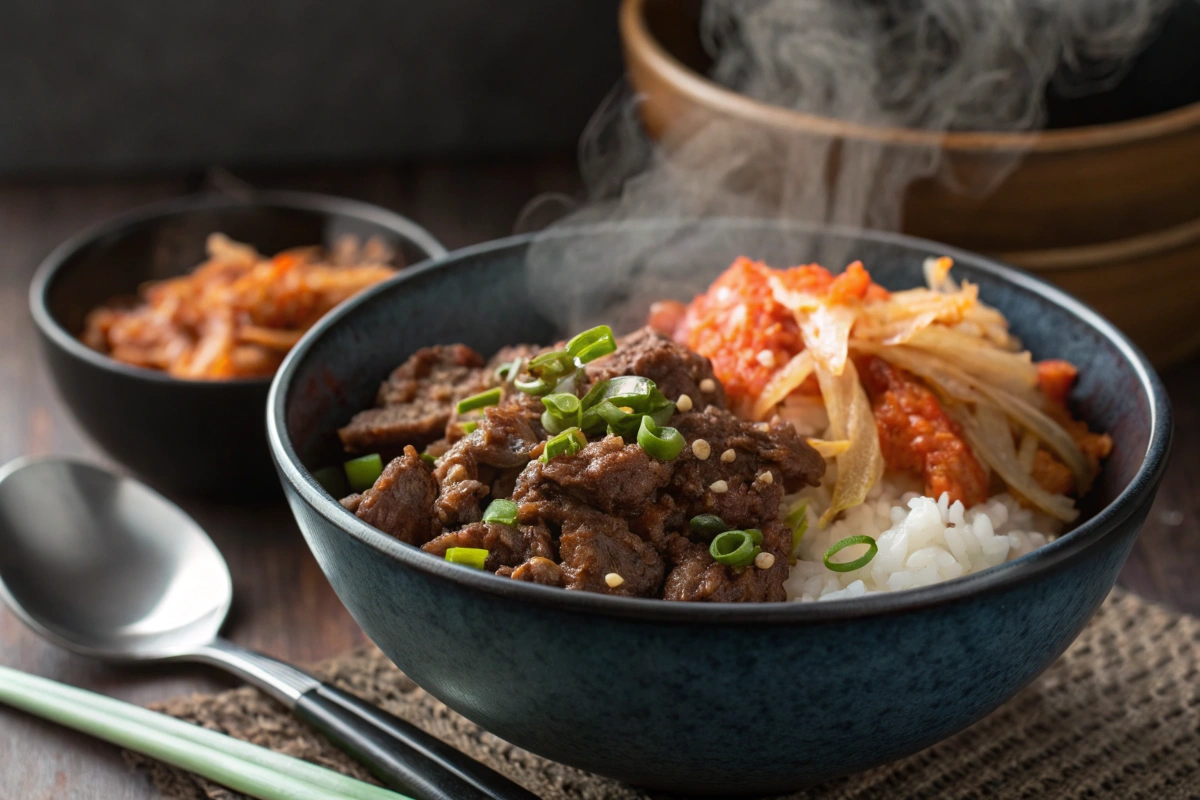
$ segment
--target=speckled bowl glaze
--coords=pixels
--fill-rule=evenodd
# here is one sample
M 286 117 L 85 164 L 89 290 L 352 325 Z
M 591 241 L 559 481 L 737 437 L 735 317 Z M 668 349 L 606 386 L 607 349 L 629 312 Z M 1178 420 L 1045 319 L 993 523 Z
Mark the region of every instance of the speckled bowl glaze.
M 763 794 L 795 789 L 917 752 L 984 717 L 1039 674 L 1072 642 L 1111 588 L 1151 505 L 1168 453 L 1172 427 L 1167 397 L 1146 360 L 1116 329 L 1077 301 L 1039 280 L 981 257 L 903 236 L 733 221 L 582 228 L 471 247 L 370 291 L 323 320 L 292 352 L 273 384 L 268 410 L 269 440 L 285 490 L 302 532 L 337 593 L 369 636 L 417 683 L 486 730 L 542 756 L 642 786 L 685 794 Z M 1001 309 L 1037 358 L 1062 357 L 1079 365 L 1081 376 L 1072 401 L 1092 426 L 1112 433 L 1115 449 L 1085 507 L 1086 522 L 1044 548 L 988 571 L 918 590 L 814 604 L 680 604 L 567 591 L 504 579 L 435 559 L 362 523 L 321 490 L 308 471 L 338 459 L 334 429 L 371 401 L 379 381 L 418 346 L 461 341 L 488 354 L 507 342 L 550 342 L 565 327 L 607 318 L 628 329 L 642 320 L 650 301 L 666 293 L 685 300 L 741 253 L 781 265 L 856 256 L 890 289 L 920 285 L 926 256 L 948 254 L 957 260 L 956 275 L 978 282 L 983 299 Z

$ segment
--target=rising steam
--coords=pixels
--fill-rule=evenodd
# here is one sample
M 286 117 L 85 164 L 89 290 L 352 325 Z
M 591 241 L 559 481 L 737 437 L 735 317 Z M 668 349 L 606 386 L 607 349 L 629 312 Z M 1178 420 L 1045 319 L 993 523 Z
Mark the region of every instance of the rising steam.
M 929 132 L 1036 130 L 1044 125 L 1047 87 L 1066 97 L 1107 89 L 1118 81 L 1154 31 L 1172 0 L 705 0 L 700 35 L 713 61 L 710 78 L 762 102 L 881 129 L 916 129 Z M 894 147 L 885 137 L 831 138 L 730 121 L 682 120 L 654 147 L 641 132 L 636 99 L 618 91 L 597 111 L 580 144 L 580 161 L 588 202 L 554 226 L 667 218 L 695 220 L 721 216 L 797 220 L 890 230 L 900 229 L 905 191 L 914 180 L 932 178 L 962 194 L 981 196 L 994 189 L 1020 160 L 1019 151 L 997 156 L 986 168 L 959 175 L 937 146 Z M 608 306 L 621 306 L 619 284 L 631 295 L 658 291 L 678 295 L 679 259 L 660 258 L 650 266 L 645 256 L 663 244 L 647 231 L 634 237 L 621 250 L 608 238 L 602 252 L 550 230 L 529 252 L 533 279 L 550 293 L 543 309 L 567 327 L 583 323 L 601 293 Z M 833 268 L 851 254 L 834 242 L 797 257 L 823 259 Z

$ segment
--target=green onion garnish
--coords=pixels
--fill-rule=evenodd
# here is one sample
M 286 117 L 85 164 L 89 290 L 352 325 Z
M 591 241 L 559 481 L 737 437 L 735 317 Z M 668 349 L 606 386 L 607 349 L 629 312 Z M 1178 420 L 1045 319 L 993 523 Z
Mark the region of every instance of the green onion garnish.
M 579 400 L 575 395 L 566 393 L 554 393 L 541 398 L 546 410 L 542 416 L 542 424 L 550 434 L 556 434 L 572 427 L 580 427 L 582 420 L 582 408 Z
M 543 452 L 539 459 L 543 463 L 547 463 L 554 458 L 563 455 L 572 455 L 579 452 L 587 444 L 586 437 L 578 428 L 572 427 L 553 437 L 546 442 Z
M 518 357 L 511 362 L 504 363 L 496 369 L 495 375 L 498 380 L 514 380 L 520 373 L 523 362 L 522 358 Z
M 452 547 L 447 549 L 445 556 L 445 560 L 449 562 L 469 566 L 482 571 L 485 567 L 485 563 L 490 551 L 480 548 Z
M 478 423 L 474 421 L 467 421 L 469 422 L 462 423 L 461 427 L 464 435 L 468 435 L 473 432 L 478 428 Z
M 456 411 L 460 414 L 486 407 L 496 405 L 500 402 L 502 391 L 498 386 L 459 401 Z
M 753 563 L 754 559 L 761 551 L 761 531 L 753 529 L 725 531 L 719 534 L 712 540 L 709 550 L 714 560 L 725 565 L 737 568 L 746 567 Z
M 316 470 L 312 474 L 313 478 L 331 495 L 336 498 L 344 497 L 348 493 L 345 472 L 341 467 L 331 466 Z
M 571 339 L 566 346 L 566 352 L 575 359 L 578 364 L 582 365 L 615 351 L 617 347 L 611 328 L 606 325 L 601 325 L 580 333 Z
M 723 521 L 719 516 L 711 514 L 702 514 L 693 517 L 690 521 L 690 528 L 693 533 L 699 534 L 705 536 L 715 536 L 725 532 L 731 530 L 730 526 Z
M 516 503 L 510 500 L 500 499 L 495 499 L 489 504 L 482 517 L 483 521 L 487 523 L 499 523 L 509 525 L 516 525 L 518 507 Z
M 433 467 L 436 463 L 436 457 L 429 453 L 422 453 L 419 458 L 425 463 Z
M 546 380 L 541 378 L 534 378 L 532 379 L 518 379 L 514 381 L 514 387 L 525 393 L 537 396 L 547 395 L 555 389 L 555 383 Z
M 685 446 L 685 441 L 682 435 L 674 428 L 656 425 L 649 415 L 644 415 L 641 419 L 640 427 L 637 436 L 637 442 L 646 453 L 659 460 L 668 461 L 677 457 Z
M 346 461 L 343 466 L 344 471 L 351 488 L 355 492 L 362 492 L 372 487 L 383 471 L 381 456 L 377 453 Z
M 850 572 L 866 566 L 878 552 L 878 545 L 873 537 L 866 535 L 856 535 L 841 540 L 831 546 L 824 554 L 824 563 L 827 568 L 836 572 Z M 864 555 L 852 561 L 846 562 L 835 562 L 831 561 L 832 556 L 844 549 L 855 545 L 869 545 L 868 549 Z
M 808 523 L 807 516 L 807 503 L 802 503 L 791 511 L 785 518 L 785 522 L 792 530 L 792 541 L 790 553 L 794 562 L 800 544 L 806 532 Z

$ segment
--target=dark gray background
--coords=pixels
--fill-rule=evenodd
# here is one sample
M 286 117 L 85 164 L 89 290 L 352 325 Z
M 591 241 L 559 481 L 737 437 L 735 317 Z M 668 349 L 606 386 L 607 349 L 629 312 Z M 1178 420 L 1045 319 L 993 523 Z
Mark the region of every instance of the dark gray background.
M 573 147 L 586 120 L 621 74 L 616 0 L 98 0 L 8 0 L 0 4 L 0 175 L 45 175 L 157 170 L 176 167 L 262 165 L 331 161 L 370 161 L 531 151 Z

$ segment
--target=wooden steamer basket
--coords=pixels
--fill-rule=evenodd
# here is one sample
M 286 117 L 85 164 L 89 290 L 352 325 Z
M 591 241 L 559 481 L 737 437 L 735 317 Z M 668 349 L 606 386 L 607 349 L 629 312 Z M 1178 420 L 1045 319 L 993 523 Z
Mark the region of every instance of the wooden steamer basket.
M 993 255 L 1042 275 L 1086 301 L 1128 333 L 1160 368 L 1200 351 L 1200 269 L 1200 117 L 1200 103 L 1121 122 L 1027 133 L 960 132 L 940 133 L 862 125 L 767 105 L 718 85 L 696 68 L 707 61 L 696 35 L 698 2 L 686 0 L 622 0 L 620 25 L 630 81 L 641 97 L 642 118 L 651 137 L 675 136 L 714 121 L 748 125 L 821 141 L 861 141 L 882 146 L 885 157 L 911 157 L 918 152 L 941 149 L 946 168 L 961 176 L 989 168 L 1000 158 L 1017 161 L 1011 173 L 985 198 L 968 198 L 931 179 L 912 183 L 905 199 L 904 232 Z

